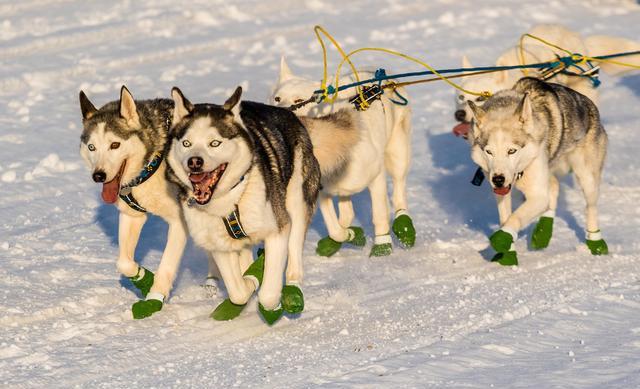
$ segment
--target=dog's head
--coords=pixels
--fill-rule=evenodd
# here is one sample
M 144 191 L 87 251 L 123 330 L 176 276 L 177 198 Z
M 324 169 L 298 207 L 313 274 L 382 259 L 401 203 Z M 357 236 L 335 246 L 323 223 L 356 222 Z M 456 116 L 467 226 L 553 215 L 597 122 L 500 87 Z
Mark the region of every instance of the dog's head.
M 134 99 L 126 87 L 122 86 L 119 101 L 111 102 L 97 110 L 82 90 L 79 94 L 80 104 L 83 120 L 83 131 L 81 136 L 80 153 L 90 170 L 94 181 L 103 185 L 102 198 L 107 203 L 115 203 L 118 198 L 121 182 L 125 179 L 131 179 L 137 173 L 146 152 L 145 147 L 138 134 L 143 130 Z
M 506 91 L 490 97 L 482 108 L 472 102 L 468 103 L 473 116 L 469 137 L 472 145 L 471 154 L 473 160 L 488 174 L 489 180 L 494 192 L 499 195 L 507 195 L 520 174 L 535 158 L 539 154 L 541 145 L 534 137 L 535 129 L 531 99 L 528 94 L 518 95 L 511 91 Z
M 220 197 L 234 187 L 251 166 L 253 157 L 249 135 L 245 130 L 240 117 L 240 99 L 242 90 L 239 86 L 233 94 L 222 106 L 211 104 L 192 104 L 177 87 L 171 89 L 174 102 L 173 125 L 170 133 L 171 145 L 167 160 L 180 185 L 197 204 L 205 205 L 213 198 Z
M 269 104 L 287 108 L 294 104 L 300 103 L 308 99 L 319 87 L 319 83 L 294 75 L 283 56 L 281 60 L 279 77 L 271 95 L 268 100 Z M 310 111 L 316 104 L 310 104 L 299 108 L 295 112 L 297 115 L 304 116 L 308 115 Z

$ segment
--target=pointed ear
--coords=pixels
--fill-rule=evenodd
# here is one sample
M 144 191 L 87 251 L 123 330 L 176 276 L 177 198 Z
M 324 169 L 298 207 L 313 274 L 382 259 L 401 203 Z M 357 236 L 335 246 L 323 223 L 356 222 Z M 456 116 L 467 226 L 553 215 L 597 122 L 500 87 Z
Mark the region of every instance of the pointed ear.
M 90 118 L 94 115 L 97 110 L 93 104 L 90 101 L 86 95 L 83 91 L 79 91 L 79 98 L 81 110 L 83 117 L 85 120 Z
M 281 57 L 280 70 L 279 79 L 279 83 L 287 80 L 293 77 L 293 74 L 287 63 L 284 56 Z
M 473 66 L 470 61 L 466 55 L 463 55 L 461 64 L 463 68 L 472 68 Z
M 241 96 L 242 92 L 242 87 L 238 86 L 230 98 L 226 100 L 222 108 L 227 111 L 231 111 L 237 106 L 240 101 Z
M 523 98 L 516 110 L 516 114 L 519 118 L 520 122 L 524 124 L 528 122 L 532 119 L 532 114 L 533 116 L 532 110 L 531 99 L 528 93 L 525 93 Z
M 133 97 L 124 84 L 121 88 L 120 98 L 119 113 L 121 117 L 125 119 L 128 123 L 135 124 L 139 124 L 139 117 L 137 111 L 136 105 Z
M 484 119 L 486 115 L 486 113 L 481 107 L 477 106 L 474 102 L 469 100 L 470 101 L 467 101 L 468 106 L 470 107 L 473 114 L 474 119 L 477 124 L 480 125 Z
M 192 112 L 194 108 L 193 104 L 188 100 L 184 96 L 180 89 L 177 87 L 173 87 L 171 93 L 172 98 L 174 102 L 174 108 L 173 112 L 172 125 L 175 125 Z

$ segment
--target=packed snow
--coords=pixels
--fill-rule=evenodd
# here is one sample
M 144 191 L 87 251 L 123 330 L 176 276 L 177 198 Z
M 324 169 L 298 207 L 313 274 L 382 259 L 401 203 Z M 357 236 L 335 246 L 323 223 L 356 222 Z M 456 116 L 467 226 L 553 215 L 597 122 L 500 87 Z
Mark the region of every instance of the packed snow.
M 640 72 L 617 78 L 602 76 L 600 109 L 610 142 L 600 201 L 601 225 L 611 253 L 604 257 L 591 256 L 584 243 L 584 199 L 571 178 L 563 180 L 554 237 L 548 250 L 528 252 L 527 229 L 517 243 L 520 267 L 503 267 L 489 262 L 488 235 L 499 226 L 491 190 L 468 184 L 475 170 L 465 142 L 452 136 L 454 91 L 443 82 L 410 87 L 413 110 L 413 162 L 409 179 L 409 202 L 418 234 L 416 247 L 381 258 L 366 257 L 371 243 L 370 200 L 366 193 L 356 196 L 357 220 L 370 237 L 366 249 L 346 248 L 330 259 L 315 256 L 315 243 L 327 232 L 317 214 L 305 245 L 305 312 L 268 327 L 259 317 L 255 300 L 233 322 L 214 322 L 208 315 L 227 295 L 221 283 L 217 290 L 201 286 L 207 274 L 207 256 L 190 242 L 171 295 L 161 312 L 141 321 L 132 320 L 130 306 L 139 299 L 132 284 L 116 272 L 118 210 L 100 200 L 100 187 L 93 183 L 77 151 L 82 124 L 77 94 L 82 88 L 97 106 L 117 98 L 122 83 L 138 98 L 167 97 L 172 86 L 179 86 L 192 101 L 222 103 L 238 84 L 245 89 L 244 98 L 264 102 L 277 78 L 280 56 L 285 54 L 294 72 L 318 80 L 322 74 L 322 53 L 311 28 L 322 24 L 348 49 L 378 45 L 414 55 L 439 68 L 458 67 L 464 53 L 477 65 L 489 65 L 525 31 L 537 23 L 561 23 L 581 33 L 640 38 L 640 4 L 630 0 L 503 1 L 309 0 L 241 1 L 134 1 L 94 2 L 59 0 L 29 0 L 0 3 L 0 387 L 403 387 L 640 388 L 640 173 L 638 169 Z M 135 258 L 150 269 L 156 269 L 165 243 L 166 224 L 152 217 L 143 231 Z M 358 66 L 387 69 L 387 73 L 421 70 L 410 63 L 379 54 L 363 54 L 353 59 Z M 340 58 L 331 50 L 331 70 Z

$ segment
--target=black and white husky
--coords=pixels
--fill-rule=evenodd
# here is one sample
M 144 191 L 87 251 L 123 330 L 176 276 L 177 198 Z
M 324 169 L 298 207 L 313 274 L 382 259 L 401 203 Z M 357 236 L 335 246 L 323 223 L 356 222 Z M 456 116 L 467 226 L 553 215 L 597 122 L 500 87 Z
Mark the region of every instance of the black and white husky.
M 223 105 L 190 103 L 178 88 L 173 88 L 172 95 L 175 105 L 168 162 L 171 168 L 169 175 L 181 188 L 180 198 L 189 231 L 195 242 L 213 256 L 230 297 L 217 307 L 211 316 L 218 320 L 229 320 L 238 315 L 253 293 L 258 289 L 259 311 L 270 325 L 285 312 L 294 313 L 302 312 L 304 301 L 300 286 L 303 274 L 302 254 L 305 235 L 313 213 L 320 185 L 320 168 L 314 155 L 309 135 L 300 121 L 288 110 L 248 101 L 240 101 L 242 91 L 239 87 Z M 264 253 L 254 263 L 252 246 L 264 241 Z M 286 282 L 283 288 L 283 275 L 286 266 Z
M 169 294 L 187 239 L 187 234 L 180 207 L 177 200 L 178 186 L 167 181 L 165 175 L 166 165 L 165 161 L 166 145 L 174 101 L 167 99 L 135 101 L 127 88 L 122 86 L 119 100 L 111 102 L 97 110 L 82 90 L 79 95 L 84 127 L 81 137 L 80 153 L 91 171 L 93 180 L 102 185 L 102 198 L 105 203 L 115 204 L 120 211 L 118 237 L 119 245 L 118 270 L 132 281 L 147 299 L 135 303 L 132 308 L 134 318 L 144 318 L 161 309 L 164 300 Z M 156 274 L 138 265 L 133 258 L 141 230 L 146 220 L 146 211 L 162 217 L 169 225 L 166 247 Z

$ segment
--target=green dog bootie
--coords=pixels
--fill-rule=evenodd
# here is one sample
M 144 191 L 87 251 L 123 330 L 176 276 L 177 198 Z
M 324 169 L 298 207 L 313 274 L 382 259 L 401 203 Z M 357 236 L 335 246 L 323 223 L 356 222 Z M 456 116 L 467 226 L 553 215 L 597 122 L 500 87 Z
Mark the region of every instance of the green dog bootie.
M 138 273 L 134 276 L 128 277 L 131 281 L 134 286 L 139 289 L 143 297 L 146 297 L 150 290 L 153 284 L 154 280 L 154 273 L 143 267 L 139 266 L 138 269 Z M 141 271 L 144 273 L 140 276 Z
M 509 233 L 501 229 L 497 231 L 489 238 L 492 248 L 499 253 L 503 253 L 509 251 L 513 242 L 513 236 Z
M 514 251 L 509 251 L 505 252 L 502 252 L 498 253 L 492 258 L 492 262 L 497 262 L 501 265 L 506 266 L 517 266 L 518 264 L 517 253 Z
M 240 315 L 240 314 L 247 304 L 239 305 L 232 303 L 230 299 L 226 299 L 221 303 L 216 308 L 210 315 L 210 317 L 217 321 L 228 321 L 233 319 Z
M 369 256 L 371 257 L 373 256 L 378 257 L 387 256 L 391 254 L 392 252 L 392 244 L 390 243 L 385 243 L 381 244 L 375 244 L 373 245 Z
M 343 243 L 337 242 L 328 236 L 319 240 L 317 246 L 316 251 L 317 255 L 325 257 L 329 257 L 333 255 L 339 251 Z
M 592 254 L 593 255 L 607 255 L 608 253 L 608 247 L 606 243 L 603 239 L 599 239 L 601 240 L 586 240 L 586 243 L 588 247 Z
M 265 256 L 264 249 L 259 249 L 257 253 L 257 258 L 248 268 L 243 275 L 243 277 L 248 278 L 252 277 L 256 279 L 258 283 L 258 288 L 262 284 L 264 269 Z
M 284 311 L 282 307 L 283 306 L 280 306 L 273 310 L 267 310 L 263 307 L 261 303 L 259 303 L 259 311 L 262 316 L 267 323 L 267 324 L 271 326 L 272 325 L 282 317 Z
M 298 286 L 294 285 L 285 285 L 282 290 L 282 294 L 281 301 L 283 309 L 290 314 L 294 314 L 302 312 L 304 309 L 304 298 L 303 294 L 301 290 Z
M 153 299 L 147 300 L 141 300 L 137 302 L 132 305 L 132 313 L 134 319 L 143 319 L 152 315 L 156 312 L 160 311 L 163 307 L 163 303 L 161 300 Z
M 364 232 L 364 230 L 360 227 L 354 226 L 352 226 L 348 228 L 353 232 L 353 236 L 351 239 L 347 240 L 347 243 L 351 244 L 358 247 L 363 247 L 366 243 L 366 238 Z
M 415 243 L 416 233 L 412 220 L 408 215 L 403 214 L 395 218 L 392 226 L 392 230 L 395 235 L 399 241 L 405 248 L 409 248 L 413 247 Z
M 539 220 L 534 229 L 531 239 L 531 247 L 534 249 L 543 249 L 548 247 L 553 232 L 553 228 L 554 218 L 545 216 L 541 216 Z

